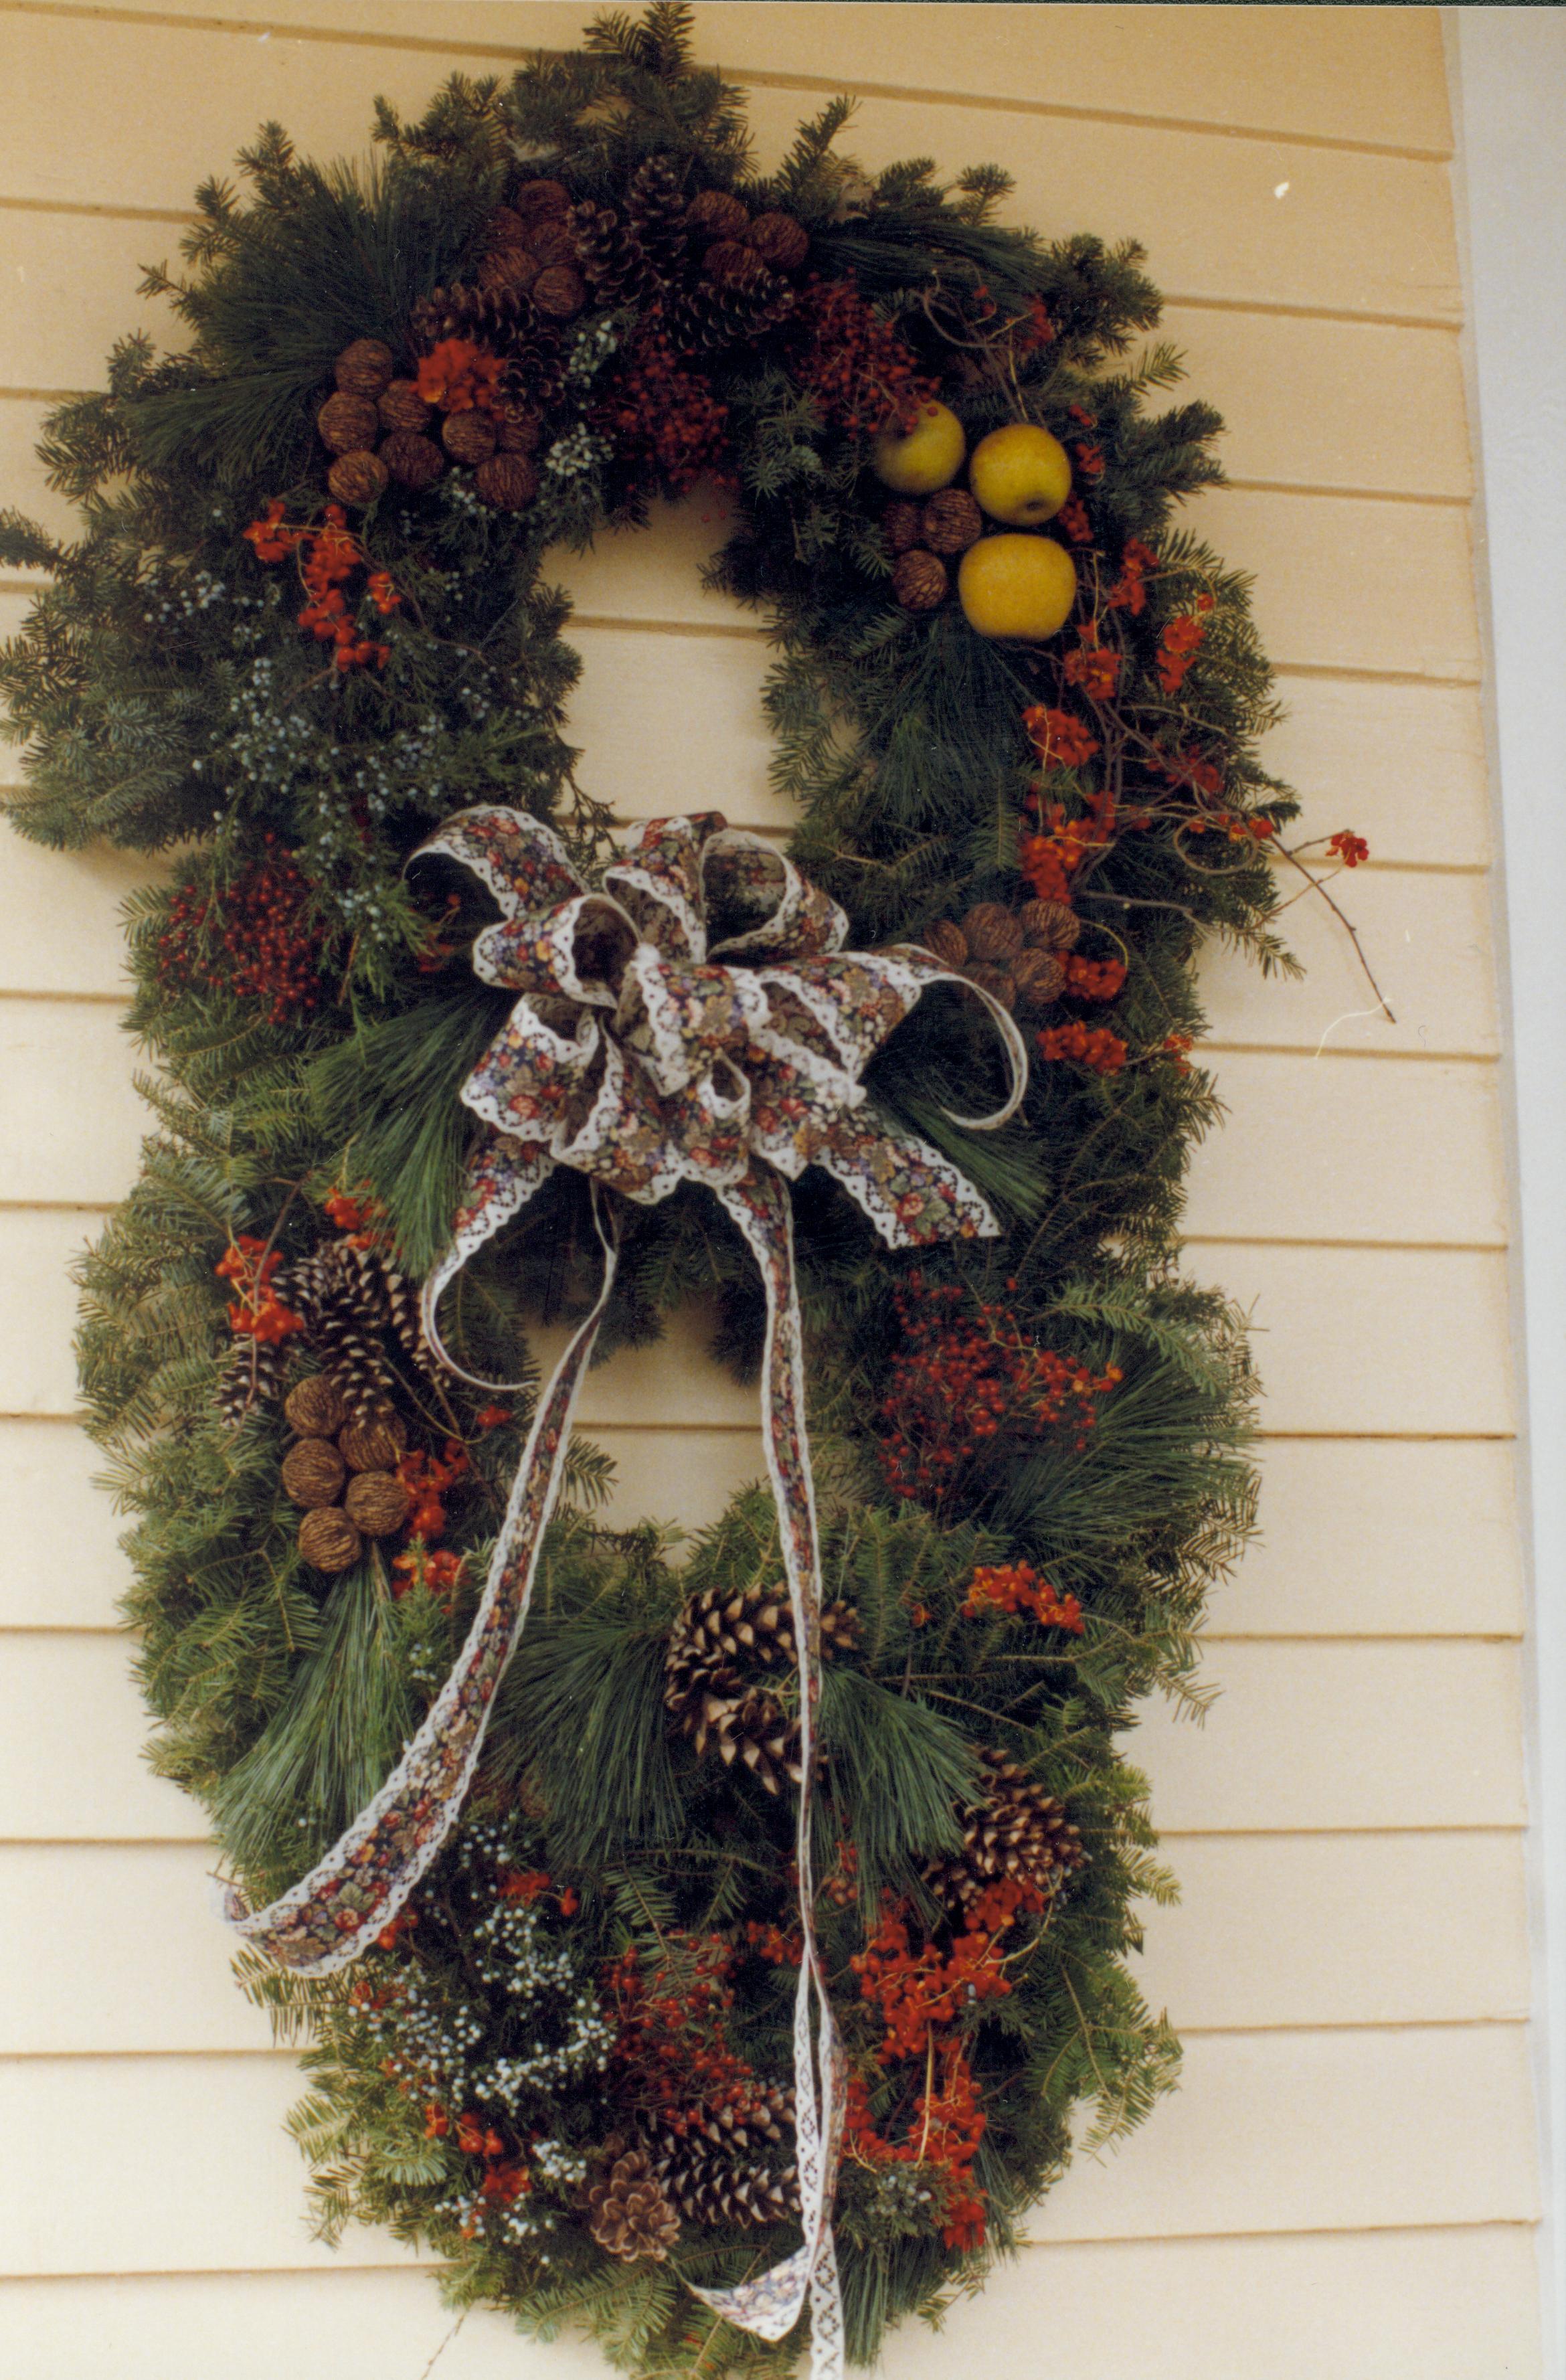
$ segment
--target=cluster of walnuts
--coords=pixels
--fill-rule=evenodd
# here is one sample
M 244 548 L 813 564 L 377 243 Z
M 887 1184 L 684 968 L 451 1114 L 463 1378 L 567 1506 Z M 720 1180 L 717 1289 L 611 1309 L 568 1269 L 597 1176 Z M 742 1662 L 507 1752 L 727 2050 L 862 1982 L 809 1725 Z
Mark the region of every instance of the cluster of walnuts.
M 890 504 L 882 517 L 882 529 L 895 559 L 892 576 L 892 590 L 903 608 L 917 612 L 934 610 L 945 598 L 950 585 L 947 564 L 977 542 L 984 529 L 984 516 L 975 498 L 965 490 L 946 488 L 929 497 L 922 504 L 902 500 Z
M 281 1483 L 292 1501 L 305 1510 L 297 1538 L 304 1561 L 330 1575 L 350 1569 L 361 1555 L 364 1538 L 394 1536 L 406 1524 L 413 1501 L 395 1468 L 407 1446 L 407 1433 L 399 1415 L 390 1411 L 369 1419 L 350 1420 L 346 1402 L 331 1379 L 317 1374 L 299 1382 L 285 1402 L 285 1415 L 297 1438 L 282 1462 Z
M 1029 1014 L 1050 1007 L 1065 988 L 1067 978 L 1063 957 L 1075 947 L 1081 929 L 1080 920 L 1067 903 L 1034 898 L 1014 910 L 999 902 L 975 905 L 960 921 L 940 919 L 922 932 L 922 942 L 949 967 L 988 992 L 1009 1010 Z
M 515 398 L 498 397 L 487 407 L 470 404 L 442 409 L 417 379 L 397 378 L 393 350 L 379 339 L 364 338 L 353 342 L 335 360 L 336 392 L 320 407 L 317 432 L 334 458 L 328 473 L 329 491 L 339 502 L 360 508 L 375 501 L 393 480 L 417 492 L 440 478 L 448 458 L 475 468 L 475 485 L 481 499 L 502 509 L 519 509 L 537 493 L 538 475 L 530 457 L 541 432 L 541 418 Z

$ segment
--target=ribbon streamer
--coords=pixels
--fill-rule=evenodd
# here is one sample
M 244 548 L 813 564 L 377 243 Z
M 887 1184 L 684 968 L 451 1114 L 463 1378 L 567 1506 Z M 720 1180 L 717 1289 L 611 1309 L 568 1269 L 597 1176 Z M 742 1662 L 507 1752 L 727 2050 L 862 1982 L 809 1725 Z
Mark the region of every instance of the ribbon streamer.
M 918 1136 L 895 1131 L 868 1108 L 860 1077 L 871 1056 L 932 983 L 953 981 L 989 1008 L 1009 1053 L 1009 1099 L 993 1115 L 953 1120 L 992 1130 L 1014 1114 L 1026 1085 L 1026 1055 L 1013 1018 L 997 1002 L 917 947 L 847 953 L 845 914 L 761 838 L 728 829 L 717 812 L 646 822 L 596 892 L 584 885 L 553 832 L 522 812 L 487 808 L 457 814 L 419 849 L 460 860 L 489 887 L 503 914 L 474 943 L 476 972 L 519 993 L 507 1022 L 463 1087 L 462 1101 L 492 1128 L 472 1166 L 448 1253 L 424 1285 L 424 1327 L 442 1360 L 468 1380 L 439 1339 L 439 1298 L 471 1255 L 525 1207 L 558 1164 L 588 1175 L 605 1261 L 600 1293 L 540 1397 L 469 1635 L 442 1692 L 381 1791 L 310 1875 L 266 1909 L 249 1914 L 235 1896 L 228 1912 L 238 1931 L 296 1973 L 324 1975 L 356 1960 L 415 1890 L 455 1820 L 477 1764 L 492 1700 L 525 1622 L 543 1536 L 560 1492 L 574 1407 L 613 1289 L 618 1237 L 611 1192 L 651 1205 L 688 1180 L 711 1187 L 749 1245 L 766 1289 L 763 1433 L 800 1662 L 800 1767 L 795 1843 L 803 1953 L 795 2011 L 795 2121 L 804 2244 L 768 2273 L 734 2290 L 695 2293 L 737 2326 L 775 2342 L 810 2304 L 813 2380 L 840 2380 L 844 2327 L 829 2211 L 842 2106 L 839 2046 L 812 1923 L 811 1807 L 820 1677 L 820 1579 L 788 1180 L 816 1162 L 836 1177 L 893 1247 L 997 1233 L 993 1213 L 956 1167 Z

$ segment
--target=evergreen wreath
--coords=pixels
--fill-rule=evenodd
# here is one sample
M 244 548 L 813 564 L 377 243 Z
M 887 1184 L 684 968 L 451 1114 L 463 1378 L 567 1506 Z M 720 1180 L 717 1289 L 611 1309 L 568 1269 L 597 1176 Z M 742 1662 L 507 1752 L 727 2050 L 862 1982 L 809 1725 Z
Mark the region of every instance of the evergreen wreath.
M 455 813 L 498 806 L 552 824 L 588 883 L 616 857 L 606 814 L 577 788 L 563 720 L 577 670 L 548 556 L 715 479 L 735 508 L 712 583 L 764 611 L 779 654 L 765 694 L 802 875 L 847 912 L 852 948 L 914 944 L 1021 1024 L 1033 1062 L 1021 1111 L 987 1137 L 953 1120 L 1001 1099 L 993 1029 L 977 1002 L 939 984 L 868 1067 L 870 1112 L 953 1163 L 1002 1228 L 891 1255 L 838 1181 L 812 1167 L 789 1190 L 807 1325 L 825 1589 L 814 1779 L 815 1925 L 847 2064 L 834 2218 L 850 2355 L 869 2360 L 888 2323 L 972 2288 L 1065 2163 L 1075 2105 L 1095 2144 L 1137 2122 L 1175 2079 L 1179 2047 L 1132 1981 L 1138 1898 L 1169 1899 L 1141 1779 L 1116 1747 L 1153 1688 L 1195 1704 L 1204 1591 L 1250 1528 L 1252 1378 L 1241 1317 L 1176 1270 L 1184 1160 L 1216 1117 L 1192 965 L 1214 933 L 1280 966 L 1271 849 L 1294 804 L 1256 755 L 1275 709 L 1243 580 L 1171 519 L 1179 499 L 1220 480 L 1208 406 L 1147 407 L 1181 372 L 1167 345 L 1122 359 L 1159 312 L 1137 249 L 1002 225 L 1002 173 L 901 164 L 868 180 L 835 148 L 850 105 L 828 105 L 771 176 L 755 168 L 737 92 L 691 60 L 688 10 L 664 1 L 500 82 L 453 79 L 416 125 L 380 105 L 371 167 L 310 165 L 272 126 L 242 162 L 249 195 L 206 185 L 183 279 L 149 274 L 191 328 L 188 354 L 123 341 L 103 394 L 61 406 L 42 451 L 86 524 L 70 546 L 6 514 L 0 557 L 49 575 L 0 672 L 28 775 L 12 819 L 41 842 L 174 851 L 171 882 L 131 902 L 132 1028 L 157 1064 L 141 1179 L 83 1263 L 82 1383 L 125 1507 L 155 1766 L 202 1800 L 228 1864 L 254 1902 L 290 1886 L 377 1791 L 463 1645 L 536 1400 L 491 1394 L 437 1359 L 410 1286 L 441 1258 L 481 1126 L 457 1098 L 513 1004 L 471 963 L 494 907 L 467 870 L 408 856 Z M 577 2320 L 639 2374 L 783 2373 L 802 2331 L 768 2345 L 698 2299 L 772 2266 L 799 2236 L 789 2016 L 802 1949 L 788 1865 L 802 1760 L 799 1655 L 771 1494 L 748 1488 L 698 1537 L 598 1521 L 609 1465 L 580 1440 L 463 1815 L 417 1891 L 346 1973 L 310 1981 L 246 1952 L 240 1969 L 313 2078 L 295 2119 L 328 2239 L 356 2218 L 434 2245 L 453 2303 L 492 2302 L 538 2333 Z M 648 1341 L 693 1295 L 712 1304 L 719 1358 L 753 1379 L 765 1318 L 751 1256 L 708 1191 L 686 1184 L 657 1205 L 621 1200 L 607 1344 Z M 599 1293 L 592 1194 L 564 1168 L 463 1273 L 443 1324 L 464 1375 L 511 1377 L 529 1322 L 582 1316 Z

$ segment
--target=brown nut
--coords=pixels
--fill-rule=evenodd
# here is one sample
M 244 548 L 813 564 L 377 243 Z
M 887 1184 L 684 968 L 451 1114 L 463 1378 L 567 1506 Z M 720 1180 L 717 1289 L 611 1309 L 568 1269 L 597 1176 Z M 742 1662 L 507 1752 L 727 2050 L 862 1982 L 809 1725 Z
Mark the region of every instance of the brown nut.
M 340 392 L 326 400 L 316 416 L 316 426 L 322 441 L 334 455 L 341 455 L 372 446 L 382 427 L 376 401 L 368 395 Z
M 1024 904 L 1016 913 L 1028 945 L 1056 951 L 1071 951 L 1080 940 L 1081 923 L 1074 909 L 1066 903 L 1050 899 L 1036 899 Z
M 795 271 L 804 263 L 809 249 L 809 237 L 803 225 L 786 212 L 769 211 L 753 219 L 745 237 L 769 267 L 783 273 Z
M 539 472 L 527 455 L 498 452 L 480 464 L 475 475 L 475 489 L 482 501 L 500 510 L 520 511 L 534 500 L 539 489 Z
M 334 374 L 338 391 L 374 400 L 392 381 L 395 371 L 395 360 L 391 347 L 375 338 L 361 338 L 351 343 L 336 358 Z
M 948 919 L 940 919 L 925 929 L 921 937 L 922 943 L 948 966 L 955 970 L 964 967 L 969 960 L 970 954 L 965 936 L 955 923 Z
M 892 573 L 892 587 L 897 601 L 906 610 L 919 612 L 933 610 L 945 599 L 950 580 L 944 565 L 936 556 L 917 546 L 899 557 Z
M 980 989 L 988 992 L 1009 1011 L 1015 1005 L 1016 987 L 1014 978 L 1007 968 L 982 962 L 974 962 L 965 971 L 968 979 Z
M 382 428 L 388 431 L 423 432 L 431 419 L 431 408 L 419 394 L 416 381 L 395 379 L 380 395 L 377 410 Z
M 395 431 L 384 440 L 379 453 L 392 479 L 400 485 L 417 491 L 427 487 L 441 476 L 444 467 L 442 450 L 428 437 L 412 431 Z
M 552 320 L 569 320 L 581 312 L 587 301 L 586 286 L 581 277 L 573 266 L 558 262 L 545 267 L 533 282 L 530 293 L 532 303 L 539 312 Z
M 749 226 L 748 212 L 742 201 L 729 193 L 710 188 L 696 196 L 686 208 L 683 221 L 686 228 L 698 238 L 710 240 L 733 240 L 744 237 Z
M 359 1473 L 350 1480 L 343 1503 L 348 1517 L 366 1536 L 377 1537 L 394 1535 L 405 1524 L 411 1507 L 411 1497 L 400 1479 L 391 1471 L 371 1470 Z
M 470 465 L 481 463 L 494 454 L 497 443 L 496 426 L 489 415 L 475 409 L 448 415 L 442 425 L 442 442 L 447 452 L 457 461 Z
M 376 501 L 388 485 L 389 468 L 376 453 L 366 449 L 339 455 L 328 472 L 328 487 L 333 496 L 345 504 L 364 507 Z
M 394 1469 L 407 1442 L 407 1427 L 399 1414 L 390 1412 L 373 1420 L 349 1423 L 338 1435 L 337 1444 L 349 1468 L 356 1472 Z
M 336 1503 L 346 1473 L 343 1458 L 335 1445 L 326 1437 L 310 1437 L 301 1439 L 285 1455 L 280 1470 L 285 1491 L 295 1504 L 307 1508 L 326 1507 Z
M 307 1512 L 298 1532 L 298 1548 L 302 1558 L 312 1567 L 333 1575 L 351 1568 L 362 1553 L 362 1539 L 358 1530 L 339 1507 L 329 1507 Z
M 1042 948 L 1027 947 L 1019 952 L 1010 964 L 1016 986 L 1016 1003 L 1019 1010 L 1032 1012 L 1047 1007 L 1059 997 L 1065 985 L 1065 969 L 1052 952 Z
M 960 922 L 973 958 L 992 963 L 1009 962 L 1023 947 L 1026 931 L 1016 913 L 1000 903 L 983 903 L 970 909 Z
M 346 1404 L 334 1382 L 324 1374 L 312 1376 L 298 1382 L 286 1398 L 283 1410 L 289 1426 L 301 1435 L 334 1438 L 347 1419 Z

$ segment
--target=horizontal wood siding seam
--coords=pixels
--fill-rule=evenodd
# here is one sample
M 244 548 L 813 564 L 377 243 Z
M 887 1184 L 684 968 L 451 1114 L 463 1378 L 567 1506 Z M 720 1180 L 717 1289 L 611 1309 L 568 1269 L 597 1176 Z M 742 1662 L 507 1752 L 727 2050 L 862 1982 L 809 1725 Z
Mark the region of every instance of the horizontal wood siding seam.
M 982 114 L 992 112 L 1162 131 L 1175 131 L 1224 140 L 1256 140 L 1278 145 L 1430 164 L 1447 162 L 1453 152 L 1450 140 L 1438 143 L 1384 141 L 1315 131 L 1270 122 L 1173 115 L 996 93 L 917 82 L 886 82 L 853 72 L 826 76 L 784 69 L 769 70 L 748 62 L 723 70 L 742 89 L 771 89 L 806 94 L 883 99 Z M 539 51 L 540 44 L 467 40 L 383 29 L 368 30 L 269 17 L 264 11 L 228 18 L 172 9 L 80 5 L 79 0 L 0 0 L 0 12 L 132 24 L 241 39 L 271 38 L 334 46 L 523 64 Z M 698 50 L 704 62 L 714 54 L 698 7 L 697 22 Z

